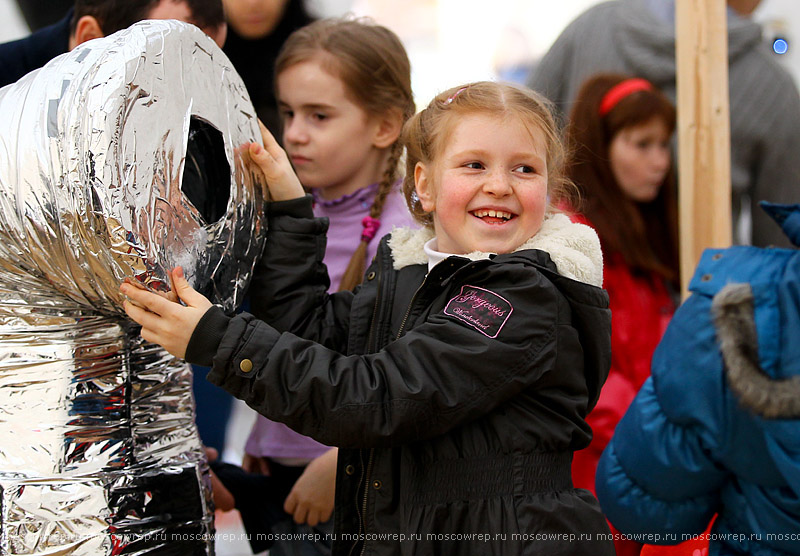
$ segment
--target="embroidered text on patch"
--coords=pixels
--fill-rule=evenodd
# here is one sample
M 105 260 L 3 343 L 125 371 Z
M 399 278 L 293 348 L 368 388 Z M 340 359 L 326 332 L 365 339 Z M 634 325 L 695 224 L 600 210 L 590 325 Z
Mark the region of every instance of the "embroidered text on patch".
M 463 285 L 459 294 L 450 300 L 445 308 L 444 313 L 460 320 L 491 338 L 496 338 L 512 312 L 513 308 L 507 300 L 492 291 L 469 285 Z

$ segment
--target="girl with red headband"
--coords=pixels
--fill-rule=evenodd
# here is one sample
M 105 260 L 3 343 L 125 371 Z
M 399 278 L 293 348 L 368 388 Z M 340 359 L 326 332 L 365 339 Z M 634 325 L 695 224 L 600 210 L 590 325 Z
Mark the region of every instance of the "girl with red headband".
M 665 96 L 644 79 L 612 74 L 598 74 L 585 82 L 577 98 L 567 126 L 567 136 L 572 153 L 567 172 L 580 191 L 582 204 L 573 219 L 593 226 L 600 237 L 604 258 L 604 288 L 608 291 L 612 313 L 612 366 L 598 403 L 587 419 L 593 430 L 593 439 L 589 447 L 576 453 L 573 462 L 573 479 L 576 486 L 595 492 L 595 472 L 600 455 L 612 436 L 615 427 L 650 372 L 651 357 L 675 308 L 675 295 L 678 285 L 676 193 L 670 142 L 676 123 L 675 108 Z

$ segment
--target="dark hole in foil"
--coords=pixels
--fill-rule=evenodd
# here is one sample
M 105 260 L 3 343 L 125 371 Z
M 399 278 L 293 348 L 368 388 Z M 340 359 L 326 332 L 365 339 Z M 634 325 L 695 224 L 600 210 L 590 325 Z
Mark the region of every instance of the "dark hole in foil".
M 199 118 L 191 116 L 186 159 L 181 188 L 185 196 L 199 212 L 207 225 L 216 222 L 226 214 L 230 193 L 230 167 L 226 158 L 224 141 L 221 132 L 208 123 Z

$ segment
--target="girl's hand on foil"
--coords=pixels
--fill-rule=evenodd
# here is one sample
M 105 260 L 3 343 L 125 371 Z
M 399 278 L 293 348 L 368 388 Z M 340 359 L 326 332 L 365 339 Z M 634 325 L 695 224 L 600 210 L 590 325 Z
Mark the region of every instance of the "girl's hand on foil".
M 262 173 L 268 186 L 271 199 L 275 201 L 283 201 L 303 197 L 305 193 L 297 177 L 285 152 L 264 125 L 259 121 L 264 148 L 256 143 L 250 143 L 249 148 L 250 159 Z
M 250 156 L 250 150 L 251 143 L 247 142 L 239 146 L 234 149 L 234 157 L 236 168 L 236 175 L 240 176 L 245 186 L 258 187 L 261 191 L 264 200 L 270 200 L 269 191 L 263 173 L 259 167 L 253 162 Z
M 172 279 L 170 275 L 171 290 L 168 292 L 164 292 L 152 290 L 147 290 L 142 284 L 131 278 L 127 277 L 124 279 L 123 283 L 128 284 L 138 289 L 143 290 L 149 291 L 158 295 L 170 301 L 175 302 L 179 302 L 177 295 L 174 292 L 174 284 L 172 284 Z
M 192 288 L 186 280 L 181 267 L 176 267 L 170 274 L 174 292 L 185 305 L 171 301 L 157 294 L 123 283 L 119 291 L 131 300 L 124 300 L 123 307 L 130 318 L 142 326 L 141 335 L 143 339 L 160 345 L 173 355 L 184 359 L 189 340 L 197 324 L 208 309 L 212 306 L 211 302 Z

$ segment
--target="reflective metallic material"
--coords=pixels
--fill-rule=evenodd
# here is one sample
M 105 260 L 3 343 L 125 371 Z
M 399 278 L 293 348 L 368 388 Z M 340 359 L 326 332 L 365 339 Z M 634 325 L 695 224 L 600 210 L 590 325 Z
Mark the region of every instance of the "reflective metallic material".
M 193 26 L 173 21 L 146 21 L 106 38 L 91 40 L 0 91 L 0 534 L 0 554 L 211 554 L 213 525 L 207 470 L 193 420 L 190 368 L 157 347 L 143 342 L 122 309 L 118 285 L 127 276 L 154 290 L 168 291 L 167 270 L 179 264 L 193 285 L 229 311 L 239 304 L 264 238 L 261 186 L 244 168 L 236 147 L 259 138 L 256 116 L 242 82 L 213 41 Z

